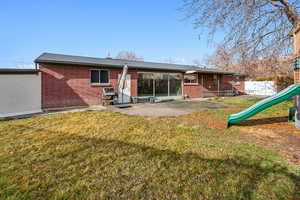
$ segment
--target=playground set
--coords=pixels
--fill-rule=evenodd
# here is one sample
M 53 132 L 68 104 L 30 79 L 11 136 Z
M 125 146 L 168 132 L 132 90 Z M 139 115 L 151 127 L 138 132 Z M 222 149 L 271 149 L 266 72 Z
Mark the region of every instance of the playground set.
M 254 104 L 248 108 L 238 113 L 230 115 L 228 118 L 227 128 L 254 115 L 274 105 L 278 104 L 291 98 L 296 96 L 295 103 L 295 107 L 290 108 L 289 119 L 290 123 L 296 121 L 296 127 L 299 128 L 297 124 L 298 120 L 297 116 L 298 112 L 300 115 L 300 58 L 299 54 L 300 50 L 300 26 L 294 32 L 293 36 L 294 40 L 294 62 L 293 66 L 294 70 L 294 84 L 293 84 L 276 94 L 260 101 Z

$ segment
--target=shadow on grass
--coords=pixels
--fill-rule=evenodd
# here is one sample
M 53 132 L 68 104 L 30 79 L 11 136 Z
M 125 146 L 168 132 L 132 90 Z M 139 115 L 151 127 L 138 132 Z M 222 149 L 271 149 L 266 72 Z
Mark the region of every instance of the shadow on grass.
M 35 158 L 31 160 L 30 155 L 26 156 L 29 161 L 27 164 L 29 167 L 23 166 L 18 169 L 18 174 L 22 174 L 22 170 L 30 170 L 30 165 L 41 169 L 41 172 L 35 170 L 35 175 L 43 174 L 43 166 L 46 166 L 53 171 L 62 171 L 66 177 L 71 176 L 77 175 L 79 180 L 94 183 L 93 188 L 88 191 L 89 195 L 100 193 L 107 194 L 106 198 L 119 199 L 133 199 L 137 197 L 149 199 L 180 198 L 203 199 L 250 199 L 255 198 L 258 192 L 271 198 L 282 198 L 289 194 L 288 198 L 295 199 L 300 198 L 300 193 L 297 188 L 300 188 L 300 177 L 292 173 L 284 166 L 271 161 L 268 165 L 261 164 L 268 160 L 264 158 L 250 158 L 237 155 L 231 158 L 217 159 L 207 157 L 197 153 L 182 153 L 166 149 L 161 149 L 133 143 L 111 139 L 104 139 L 93 137 L 70 135 L 68 133 L 54 132 L 44 129 L 39 129 L 43 134 L 58 135 L 58 137 L 52 137 L 40 150 L 39 154 L 43 154 L 44 151 L 52 150 L 51 156 L 38 159 Z M 50 183 L 42 188 L 41 186 L 31 193 L 25 193 L 26 197 L 35 198 L 45 197 L 46 191 L 49 198 L 54 198 L 53 193 L 60 184 L 72 186 L 75 182 L 67 182 L 64 177 L 55 177 L 57 185 Z M 294 189 L 287 194 L 281 191 L 280 182 L 276 185 L 278 180 L 276 180 L 284 177 L 288 179 Z M 88 162 L 90 173 L 88 177 L 86 171 L 80 168 L 80 163 Z M 68 161 L 72 168 L 77 170 L 72 172 L 61 167 Z M 70 145 L 63 151 L 54 151 L 59 147 L 65 144 Z M 110 169 L 104 173 L 94 173 L 99 169 L 105 169 Z M 74 198 L 72 189 L 69 189 L 68 197 Z M 136 184 L 141 184 L 145 186 L 136 190 Z M 261 186 L 269 188 L 265 191 L 261 191 Z M 46 177 L 55 176 L 52 174 L 47 174 Z M 21 194 L 24 189 L 16 192 Z M 86 186 L 78 189 L 85 190 Z M 2 188 L 3 194 L 5 194 L 5 189 Z
M 241 126 L 250 126 L 261 125 L 274 124 L 279 123 L 286 122 L 288 121 L 288 117 L 284 117 L 286 116 L 282 117 L 274 117 L 268 118 L 254 119 L 250 119 L 242 121 L 243 122 L 236 123 L 236 125 Z

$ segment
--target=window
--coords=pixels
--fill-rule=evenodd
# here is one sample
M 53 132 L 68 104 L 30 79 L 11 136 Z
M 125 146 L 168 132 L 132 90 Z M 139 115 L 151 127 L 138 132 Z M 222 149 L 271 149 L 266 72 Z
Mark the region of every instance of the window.
M 184 84 L 198 84 L 198 74 L 185 74 L 184 77 Z
M 91 83 L 94 84 L 108 84 L 109 82 L 109 72 L 106 70 L 91 70 Z

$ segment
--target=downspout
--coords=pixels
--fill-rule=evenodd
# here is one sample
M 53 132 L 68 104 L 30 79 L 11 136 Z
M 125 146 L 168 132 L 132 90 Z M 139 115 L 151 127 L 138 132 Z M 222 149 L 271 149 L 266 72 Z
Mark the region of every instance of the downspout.
M 184 91 L 185 93 L 184 86 L 184 73 L 181 73 L 181 83 L 182 93 L 182 97 L 185 98 Z
M 37 76 L 38 74 L 38 65 L 39 64 L 35 63 L 35 69 Z
M 170 73 L 168 73 L 168 97 L 170 97 Z

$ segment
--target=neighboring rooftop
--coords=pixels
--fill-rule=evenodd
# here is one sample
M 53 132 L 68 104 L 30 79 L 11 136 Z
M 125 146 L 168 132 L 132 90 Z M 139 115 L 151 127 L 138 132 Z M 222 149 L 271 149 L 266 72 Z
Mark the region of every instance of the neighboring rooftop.
M 87 66 L 99 66 L 117 68 L 121 68 L 125 65 L 127 65 L 129 69 L 137 69 L 158 70 L 179 71 L 183 72 L 190 71 L 205 72 L 212 73 L 233 74 L 235 73 L 215 68 L 208 68 L 199 66 L 191 65 L 174 64 L 162 63 L 151 62 L 137 61 L 124 60 L 120 59 L 104 58 L 98 58 L 79 56 L 65 55 L 61 54 L 44 53 L 35 59 L 35 63 L 61 64 L 67 64 Z

